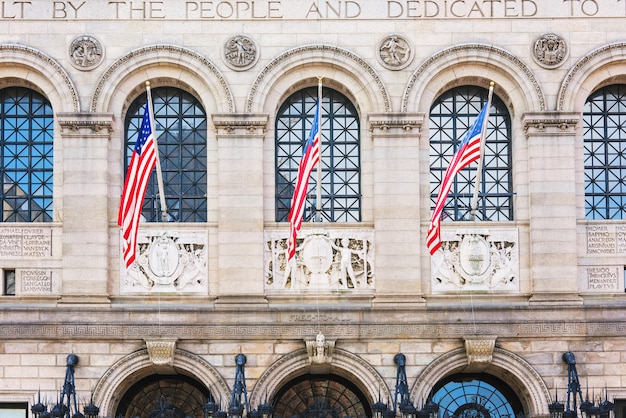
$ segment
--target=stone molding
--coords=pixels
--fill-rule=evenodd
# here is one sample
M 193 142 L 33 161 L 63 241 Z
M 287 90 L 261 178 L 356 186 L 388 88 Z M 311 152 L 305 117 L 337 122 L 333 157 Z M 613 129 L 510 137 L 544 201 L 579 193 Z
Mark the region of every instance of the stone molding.
M 18 64 L 33 69 L 47 79 L 55 89 L 58 89 L 57 93 L 61 100 L 67 100 L 69 101 L 58 109 L 55 103 L 51 103 L 57 112 L 64 109 L 79 112 L 80 106 L 77 91 L 69 75 L 66 71 L 57 61 L 41 52 L 32 48 L 20 45 L 5 44 L 0 46 L 0 65 L 8 63 L 13 64 Z M 41 88 L 40 84 L 30 74 L 28 75 L 29 81 Z M 44 94 L 50 98 L 49 91 Z
M 110 135 L 113 130 L 113 114 L 109 113 L 57 113 L 57 120 L 63 131 L 63 136 L 80 136 L 98 134 L 105 134 L 110 140 Z
M 575 136 L 576 132 L 576 127 L 581 119 L 581 114 L 572 112 L 530 112 L 522 115 L 522 120 L 523 126 L 527 139 L 534 136 L 543 136 L 547 137 L 564 136 Z
M 278 390 L 293 378 L 309 373 L 311 365 L 309 362 L 307 350 L 303 348 L 285 355 L 281 357 L 267 368 L 258 379 L 250 396 L 250 405 L 260 405 L 265 399 L 274 397 Z M 358 382 L 364 386 L 360 387 L 370 399 L 392 399 L 392 394 L 383 378 L 373 366 L 366 360 L 345 350 L 334 348 L 332 362 L 330 366 L 332 373 L 344 377 L 353 382 Z
M 527 416 L 548 416 L 548 403 L 551 399 L 546 385 L 541 376 L 526 360 L 511 352 L 495 347 L 492 360 L 485 370 L 489 374 L 505 379 L 517 393 L 520 399 L 524 399 L 529 409 Z M 465 348 L 459 348 L 439 356 L 423 369 L 410 392 L 411 399 L 427 399 L 433 384 L 448 376 L 462 371 L 468 367 Z M 486 338 L 477 333 L 474 338 Z
M 98 82 L 91 101 L 90 110 L 96 112 L 103 106 L 102 102 L 109 92 L 118 88 L 117 84 L 126 74 L 138 71 L 141 68 L 151 65 L 163 65 L 168 63 L 177 66 L 183 66 L 187 72 L 196 72 L 199 77 L 206 78 L 205 82 L 210 83 L 207 76 L 212 76 L 220 87 L 219 96 L 215 98 L 226 105 L 227 112 L 235 112 L 234 98 L 226 79 L 214 64 L 203 56 L 191 50 L 173 45 L 157 44 L 136 49 L 115 61 L 104 73 Z
M 413 96 L 425 90 L 425 85 L 432 79 L 433 75 L 445 69 L 471 62 L 477 62 L 497 66 L 501 72 L 509 68 L 516 70 L 508 76 L 515 78 L 516 82 L 520 84 L 522 91 L 535 92 L 530 101 L 536 102 L 540 110 L 546 110 L 545 98 L 540 84 L 529 67 L 514 55 L 496 46 L 480 44 L 460 44 L 443 50 L 425 60 L 409 79 L 402 98 L 401 112 L 409 111 L 409 103 L 413 101 Z M 504 70 L 502 65 L 498 66 L 498 62 L 506 65 Z
M 607 65 L 622 63 L 626 60 L 626 42 L 619 42 L 606 45 L 596 49 L 586 55 L 573 65 L 563 80 L 557 96 L 557 110 L 561 111 L 565 110 L 565 105 L 575 103 L 577 94 L 582 90 L 582 82 L 590 76 L 595 71 Z M 611 74 L 608 70 L 605 77 Z M 593 88 L 597 88 L 594 84 Z
M 307 45 L 291 49 L 280 55 L 265 66 L 253 82 L 246 101 L 246 112 L 253 113 L 260 97 L 267 93 L 275 79 L 280 77 L 274 73 L 284 74 L 287 69 L 304 65 L 325 64 L 333 64 L 333 71 L 349 71 L 358 75 L 365 89 L 369 89 L 368 85 L 376 86 L 379 97 L 382 99 L 385 113 L 391 111 L 391 101 L 384 83 L 378 74 L 364 59 L 345 49 L 333 45 L 316 44 Z
M 285 339 L 300 339 L 318 333 L 318 325 L 310 323 L 310 315 L 302 315 L 305 323 L 291 323 L 279 322 L 275 324 L 197 325 L 171 324 L 151 325 L 146 326 L 142 323 L 110 324 L 106 325 L 79 323 L 70 324 L 61 322 L 29 324 L 22 320 L 20 323 L 7 323 L 0 328 L 0 339 L 5 340 L 32 339 L 96 341 L 104 339 L 113 341 L 126 340 L 132 335 L 139 340 L 152 338 L 156 335 L 167 338 L 175 338 L 179 340 L 195 340 L 228 339 L 235 335 L 245 338 L 257 339 L 274 338 L 278 335 Z M 614 319 L 609 321 L 584 322 L 540 321 L 519 323 L 475 322 L 447 324 L 432 323 L 418 324 L 359 324 L 357 319 L 348 321 L 332 324 L 321 324 L 321 331 L 326 335 L 341 335 L 345 338 L 374 339 L 385 339 L 404 338 L 408 335 L 419 335 L 422 339 L 456 338 L 460 335 L 470 335 L 474 333 L 490 335 L 496 332 L 499 337 L 532 338 L 550 338 L 566 336 L 570 338 L 581 337 L 591 338 L 612 337 L 626 333 L 626 321 Z M 98 312 L 88 313 L 83 310 L 82 315 L 102 315 Z M 207 310 L 212 315 L 216 315 L 215 311 Z
M 211 117 L 214 125 L 217 131 L 216 135 L 218 139 L 228 137 L 240 137 L 259 136 L 262 138 L 266 131 L 269 118 L 269 114 L 236 114 L 212 114 Z
M 425 117 L 425 113 L 412 113 L 390 112 L 388 113 L 371 113 L 367 116 L 368 126 L 374 140 L 377 137 L 415 137 L 419 141 L 422 131 L 422 127 Z
M 126 392 L 132 385 L 142 378 L 154 373 L 154 364 L 151 360 L 147 349 L 142 349 L 122 357 L 106 371 L 98 381 L 93 391 L 93 402 L 100 406 L 100 413 L 104 416 L 112 416 L 122 394 Z M 228 399 L 230 395 L 230 389 L 223 378 L 212 365 L 199 356 L 184 350 L 175 349 L 171 366 L 180 370 L 184 370 L 194 376 L 210 389 L 216 399 Z

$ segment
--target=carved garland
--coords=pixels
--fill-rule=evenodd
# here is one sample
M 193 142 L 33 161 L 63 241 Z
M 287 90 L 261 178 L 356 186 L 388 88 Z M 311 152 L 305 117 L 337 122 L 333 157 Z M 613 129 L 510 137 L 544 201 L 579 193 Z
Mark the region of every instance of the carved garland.
M 339 55 L 355 63 L 364 70 L 367 74 L 373 78 L 382 96 L 384 103 L 385 111 L 389 112 L 391 108 L 389 96 L 383 83 L 379 76 L 369 64 L 355 54 L 347 50 L 329 45 L 308 45 L 289 50 L 278 57 L 265 66 L 259 75 L 255 80 L 248 96 L 246 111 L 250 114 L 255 102 L 259 87 L 264 80 L 270 73 L 273 69 L 292 57 L 308 53 L 322 53 L 329 52 L 336 55 Z
M 134 50 L 119 59 L 108 68 L 99 81 L 93 96 L 91 106 L 91 111 L 96 112 L 98 102 L 104 86 L 115 73 L 128 62 L 139 58 L 146 55 L 167 52 L 176 55 L 180 55 L 197 62 L 202 66 L 206 67 L 217 79 L 222 89 L 221 99 L 226 101 L 228 105 L 228 113 L 234 113 L 235 109 L 233 96 L 224 77 L 214 65 L 207 59 L 201 55 L 193 51 L 173 45 L 153 45 Z
M 474 52 L 483 53 L 485 57 L 492 55 L 499 56 L 510 62 L 522 72 L 532 84 L 535 90 L 540 106 L 540 111 L 545 111 L 545 99 L 540 84 L 531 71 L 523 62 L 509 52 L 503 50 L 490 45 L 474 44 L 465 44 L 451 47 L 436 54 L 425 61 L 415 72 L 410 79 L 404 94 L 402 101 L 402 111 L 407 113 L 409 99 L 417 81 L 431 66 L 438 62 L 448 62 L 447 57 L 451 55 L 457 55 L 460 59 L 464 54 L 476 60 Z

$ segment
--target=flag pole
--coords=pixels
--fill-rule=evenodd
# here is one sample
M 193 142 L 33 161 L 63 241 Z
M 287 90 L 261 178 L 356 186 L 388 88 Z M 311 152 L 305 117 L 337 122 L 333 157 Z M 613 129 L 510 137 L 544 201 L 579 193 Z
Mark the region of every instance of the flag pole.
M 494 90 L 495 82 L 491 81 L 488 95 L 487 104 L 486 103 L 487 109 L 485 115 L 485 120 L 483 124 L 482 129 L 480 141 L 480 153 L 479 162 L 476 175 L 474 192 L 471 204 L 470 221 L 474 221 L 477 208 L 478 195 L 480 187 L 483 167 L 484 163 L 484 150 L 486 138 L 486 132 L 490 109 L 493 91 Z
M 158 144 L 156 132 L 155 127 L 155 122 L 150 86 L 150 82 L 146 80 L 146 85 L 147 99 L 149 108 L 148 110 L 152 116 L 150 119 L 151 129 L 154 134 L 154 140 L 155 146 L 157 179 L 160 201 L 162 221 L 167 223 L 167 209 L 165 196 L 164 191 L 163 179 L 162 174 L 158 149 Z
M 321 115 L 322 111 L 321 107 L 322 97 L 322 83 L 323 77 L 318 77 L 318 101 L 317 106 L 319 106 L 318 126 L 317 126 L 319 138 L 319 148 L 320 158 L 317 167 L 316 199 L 316 218 L 317 222 L 321 222 L 322 194 L 321 180 L 322 178 L 322 128 L 321 130 L 322 123 L 322 119 Z

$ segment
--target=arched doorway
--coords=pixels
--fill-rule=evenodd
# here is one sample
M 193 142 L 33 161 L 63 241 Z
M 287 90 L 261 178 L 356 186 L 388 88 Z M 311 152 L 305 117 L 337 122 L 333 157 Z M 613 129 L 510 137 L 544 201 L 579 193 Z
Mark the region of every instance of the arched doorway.
M 181 374 L 169 375 L 154 374 L 140 380 L 129 388 L 123 395 L 115 413 L 115 417 L 134 418 L 203 418 L 203 407 L 209 396 L 209 391 L 203 384 L 192 378 Z
M 286 383 L 275 396 L 274 405 L 274 416 L 285 418 L 297 417 L 302 418 L 325 418 L 364 417 L 371 416 L 371 407 L 365 394 L 350 381 L 340 376 L 332 374 L 317 375 L 307 374 L 298 377 Z
M 439 407 L 439 416 L 453 418 L 513 418 L 524 415 L 522 404 L 513 390 L 503 381 L 486 373 L 474 374 L 463 374 L 459 373 L 448 377 L 440 382 L 434 387 L 430 397 Z

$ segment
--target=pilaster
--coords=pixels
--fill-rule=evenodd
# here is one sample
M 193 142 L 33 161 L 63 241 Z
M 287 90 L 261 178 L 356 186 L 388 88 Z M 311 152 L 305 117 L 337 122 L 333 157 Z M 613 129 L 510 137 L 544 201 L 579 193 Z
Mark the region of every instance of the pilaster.
M 377 295 L 385 295 L 386 300 L 377 296 L 376 303 L 415 303 L 415 295 L 423 293 L 420 277 L 421 264 L 419 254 L 426 250 L 422 245 L 420 226 L 420 145 L 421 129 L 425 115 L 416 113 L 389 113 L 368 114 L 368 125 L 373 144 L 373 168 L 374 198 L 373 206 L 376 248 Z
M 575 141 L 576 127 L 580 119 L 580 114 L 569 112 L 524 113 L 523 118 L 524 128 L 528 142 L 529 195 L 531 200 L 529 207 L 531 274 L 533 284 L 531 301 L 539 303 L 564 302 L 579 303 L 577 277 L 576 192 Z
M 229 298 L 234 303 L 240 303 L 242 295 L 250 304 L 249 295 L 263 296 L 263 227 L 263 140 L 269 115 L 263 114 L 213 114 L 212 119 L 216 129 L 217 143 L 217 182 L 218 230 L 217 234 L 219 295 L 217 303 L 228 303 Z
M 108 236 L 107 197 L 108 193 L 107 174 L 108 147 L 111 136 L 113 121 L 113 114 L 83 113 L 61 113 L 56 116 L 60 126 L 62 149 L 63 185 L 62 224 L 63 233 L 62 260 L 63 269 L 62 302 L 71 303 L 83 303 L 108 302 L 107 293 L 108 261 Z

